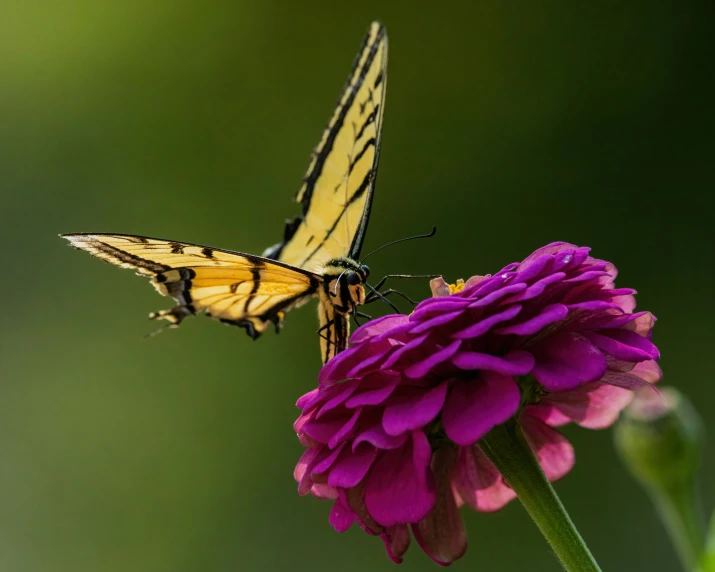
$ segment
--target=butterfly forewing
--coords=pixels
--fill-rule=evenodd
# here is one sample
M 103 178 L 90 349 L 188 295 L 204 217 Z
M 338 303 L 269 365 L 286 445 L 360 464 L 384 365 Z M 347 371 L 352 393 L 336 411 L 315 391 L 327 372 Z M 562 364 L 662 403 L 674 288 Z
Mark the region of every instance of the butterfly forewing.
M 87 251 L 101 259 L 151 278 L 155 287 L 161 294 L 171 296 L 179 302 L 179 307 L 156 315 L 178 324 L 184 316 L 204 311 L 218 319 L 246 327 L 251 332 L 261 333 L 271 322 L 279 326 L 284 312 L 307 300 L 315 294 L 322 280 L 320 276 L 261 257 L 198 245 L 129 235 L 91 234 L 62 235 L 76 248 Z
M 178 325 L 186 316 L 204 312 L 224 322 L 241 326 L 254 338 L 271 324 L 280 327 L 285 312 L 318 295 L 322 359 L 326 361 L 347 346 L 349 323 L 344 296 L 338 294 L 339 276 L 348 265 L 356 266 L 369 217 L 377 170 L 386 84 L 387 36 L 382 24 L 372 23 L 364 39 L 343 93 L 315 152 L 297 198 L 302 207 L 302 216 L 287 224 L 282 242 L 266 250 L 263 257 L 193 244 L 129 235 L 105 234 L 80 234 L 62 235 L 76 247 L 106 261 L 148 277 L 161 294 L 173 297 L 180 305 L 151 315 Z M 350 303 L 354 306 L 365 301 L 362 295 Z
M 266 256 L 319 273 L 327 262 L 342 257 L 358 258 L 369 217 L 379 157 L 380 139 L 385 97 L 387 62 L 387 37 L 384 27 L 376 22 L 370 26 L 336 109 L 314 153 L 312 161 L 296 198 L 302 205 L 302 216 L 287 224 L 284 242 L 268 250 Z

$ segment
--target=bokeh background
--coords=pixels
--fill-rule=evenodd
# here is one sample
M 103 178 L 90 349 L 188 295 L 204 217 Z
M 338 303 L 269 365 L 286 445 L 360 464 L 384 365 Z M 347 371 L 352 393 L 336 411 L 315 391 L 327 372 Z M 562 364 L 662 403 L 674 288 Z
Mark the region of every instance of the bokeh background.
M 621 268 L 619 284 L 639 289 L 639 305 L 659 316 L 654 338 L 662 351 L 666 381 L 690 396 L 715 434 L 713 207 L 715 139 L 714 4 L 709 0 L 507 3 L 490 0 L 471 2 L 190 2 L 133 0 L 42 2 L 0 2 L 0 240 L 2 255 L 0 342 L 0 570 L 4 572 L 86 571 L 393 570 L 380 542 L 355 529 L 338 536 L 327 523 L 330 503 L 297 496 L 291 471 L 302 450 L 292 430 L 296 398 L 314 386 L 319 365 L 314 308 L 292 311 L 280 336 L 269 333 L 255 344 L 241 331 L 200 318 L 147 341 L 147 312 L 171 306 L 141 279 L 69 249 L 56 233 L 96 231 L 143 234 L 259 253 L 281 236 L 283 220 L 298 211 L 291 201 L 339 92 L 369 21 L 383 19 L 390 37 L 389 82 L 380 175 L 365 249 L 438 226 L 436 238 L 393 247 L 370 260 L 374 272 L 442 273 L 450 279 L 494 271 L 552 240 L 586 244 Z M 565 430 L 577 450 L 577 465 L 556 488 L 604 570 L 677 571 L 677 562 L 646 495 L 628 478 L 614 453 L 610 431 Z M 514 503 L 495 515 L 465 512 L 471 548 L 455 570 L 558 570 L 556 562 L 519 505 Z M 715 447 L 710 439 L 702 479 L 707 508 L 715 505 Z M 403 566 L 411 570 L 436 570 L 435 565 L 413 545 Z M 414 297 L 428 296 L 428 284 L 423 282 L 404 286 Z

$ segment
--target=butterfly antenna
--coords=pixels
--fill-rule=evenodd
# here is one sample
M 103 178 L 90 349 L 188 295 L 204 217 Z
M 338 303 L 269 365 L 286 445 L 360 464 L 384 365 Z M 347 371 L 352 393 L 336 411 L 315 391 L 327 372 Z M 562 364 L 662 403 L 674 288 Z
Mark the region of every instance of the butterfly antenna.
M 376 297 L 382 300 L 396 312 L 396 313 L 401 314 L 401 313 L 393 303 L 384 296 L 376 289 L 372 286 L 367 283 L 363 284 L 368 287 Z
M 372 251 L 362 259 L 361 263 L 364 263 L 370 256 L 383 249 L 388 247 L 399 243 L 416 239 L 430 238 L 436 235 L 436 226 L 433 226 L 432 230 L 429 234 L 417 235 L 396 240 L 383 245 L 379 247 Z
M 162 325 L 153 331 L 148 333 L 143 336 L 143 339 L 148 339 L 153 337 L 170 329 L 178 327 L 176 324 L 169 323 Z

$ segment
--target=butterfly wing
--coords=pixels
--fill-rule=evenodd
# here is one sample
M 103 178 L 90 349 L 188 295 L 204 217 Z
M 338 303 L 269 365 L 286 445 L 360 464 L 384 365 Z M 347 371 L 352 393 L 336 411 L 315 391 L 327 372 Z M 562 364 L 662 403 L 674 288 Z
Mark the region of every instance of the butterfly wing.
M 296 199 L 302 205 L 302 216 L 286 224 L 283 242 L 268 249 L 264 256 L 319 273 L 327 262 L 343 257 L 358 259 L 369 217 L 377 170 L 385 96 L 387 56 L 387 36 L 383 26 L 376 22 L 371 25 L 354 62 L 352 70 L 336 108 L 313 155 L 312 160 Z
M 180 304 L 175 308 L 155 313 L 150 317 L 166 319 L 177 325 L 188 315 L 204 312 L 224 322 L 244 327 L 254 339 L 272 323 L 278 328 L 282 325 L 284 312 L 310 299 L 317 291 L 322 281 L 321 277 L 301 269 L 261 257 L 204 246 L 130 235 L 98 234 L 61 235 L 70 241 L 71 245 L 119 267 L 133 269 L 139 274 L 150 278 L 154 286 L 161 294 L 173 297 Z

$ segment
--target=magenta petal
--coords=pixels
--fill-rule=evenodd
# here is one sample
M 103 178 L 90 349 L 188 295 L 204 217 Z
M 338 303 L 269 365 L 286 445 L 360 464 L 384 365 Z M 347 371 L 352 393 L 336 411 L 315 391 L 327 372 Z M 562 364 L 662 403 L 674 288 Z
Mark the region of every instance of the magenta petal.
M 408 316 L 401 314 L 393 314 L 384 316 L 374 319 L 355 330 L 350 339 L 351 344 L 359 343 L 370 337 L 386 334 L 390 329 L 408 322 Z
M 478 337 L 484 334 L 497 324 L 512 319 L 518 315 L 522 308 L 520 305 L 514 305 L 505 310 L 487 317 L 468 327 L 451 335 L 452 339 L 468 339 Z
M 419 521 L 433 508 L 436 496 L 434 478 L 430 469 L 431 447 L 427 438 L 420 430 L 412 433 L 412 440 L 402 448 L 383 452 L 374 464 L 365 482 L 365 503 L 370 515 L 382 526 L 391 526 L 401 523 L 410 523 Z
M 426 341 L 430 334 L 429 332 L 409 341 L 409 342 L 395 350 L 382 365 L 382 369 L 390 369 L 406 354 L 418 348 Z
M 532 347 L 531 351 L 537 362 L 531 374 L 549 391 L 561 391 L 574 388 L 581 384 L 600 379 L 606 371 L 606 361 L 601 351 L 582 335 L 572 332 L 561 332 Z
M 315 463 L 311 468 L 311 476 L 319 475 L 326 472 L 333 464 L 337 459 L 341 452 L 345 446 L 345 443 L 343 443 L 332 451 L 326 451 L 328 454 L 324 457 L 320 461 Z
M 328 445 L 331 448 L 335 448 L 343 440 L 349 436 L 355 427 L 363 408 L 357 408 L 352 415 L 344 425 L 329 438 Z
M 340 498 L 337 498 L 334 503 L 330 514 L 329 521 L 336 531 L 340 533 L 344 532 L 349 529 L 352 524 L 355 520 L 355 515 L 351 509 L 344 504 Z
M 516 413 L 520 402 L 520 392 L 513 378 L 485 371 L 478 379 L 457 382 L 447 396 L 442 416 L 442 421 L 446 434 L 453 442 L 464 446 L 471 445 L 481 438 L 496 425 L 504 422 Z
M 393 562 L 397 564 L 402 564 L 402 557 L 409 547 L 410 541 L 410 535 L 409 530 L 406 524 L 398 524 L 387 528 L 380 536 L 385 544 L 388 555 Z
M 381 382 L 376 389 L 368 389 L 351 396 L 344 405 L 350 408 L 369 405 L 377 405 L 383 403 L 392 393 L 398 385 L 400 381 L 400 375 L 395 372 L 389 371 L 380 371 L 365 378 L 362 383 L 366 383 L 372 380 Z
M 634 332 L 624 329 L 612 329 L 608 330 L 601 330 L 600 333 L 592 332 L 585 334 L 592 343 L 615 358 L 627 361 L 637 362 L 659 358 L 659 353 L 657 349 L 650 340 Z
M 462 342 L 458 340 L 431 354 L 423 360 L 408 366 L 405 370 L 405 375 L 412 379 L 419 379 L 425 376 L 431 370 L 438 365 L 450 359 L 459 349 Z
M 522 415 L 521 420 L 526 438 L 537 457 L 547 478 L 552 481 L 559 479 L 569 472 L 575 463 L 575 456 L 573 448 L 569 442 L 561 433 L 529 415 Z
M 409 331 L 410 334 L 419 334 L 427 331 L 437 326 L 443 325 L 461 316 L 463 312 L 461 308 L 453 312 L 441 314 L 422 322 L 420 322 Z
M 335 487 L 350 488 L 356 486 L 365 476 L 377 456 L 378 451 L 372 446 L 365 443 L 354 451 L 349 448 L 345 448 L 338 459 L 333 465 L 328 476 L 328 485 Z
M 432 421 L 439 413 L 444 403 L 449 383 L 445 382 L 427 391 L 421 391 L 415 394 L 406 396 L 399 400 L 395 400 L 385 408 L 382 421 L 383 427 L 387 434 L 396 436 L 406 432 L 422 428 Z
M 432 467 L 436 482 L 437 494 L 434 508 L 422 519 L 417 523 L 411 526 L 416 539 L 424 551 L 436 562 L 442 564 L 448 564 L 463 556 L 467 548 L 467 538 L 460 512 L 455 499 L 451 481 L 451 473 L 457 457 L 457 451 L 448 444 L 437 449 L 433 456 Z
M 408 434 L 403 434 L 396 436 L 389 435 L 385 432 L 381 423 L 374 426 L 369 429 L 358 434 L 353 441 L 352 449 L 356 450 L 359 445 L 364 442 L 369 443 L 380 449 L 395 449 L 403 446 L 406 442 L 408 438 Z
M 316 416 L 316 419 L 320 419 L 324 415 L 337 407 L 350 397 L 353 392 L 359 387 L 358 383 L 349 383 L 344 384 L 340 384 L 340 387 L 334 386 L 330 388 L 337 390 L 335 396 L 325 402 L 320 408 Z
M 523 322 L 496 329 L 495 333 L 503 335 L 510 334 L 515 334 L 521 336 L 526 336 L 535 334 L 550 324 L 563 320 L 568 314 L 569 310 L 564 304 L 552 304 L 544 307 L 540 313 L 532 318 Z
M 487 370 L 504 375 L 524 375 L 530 372 L 534 365 L 535 361 L 533 356 L 529 353 L 523 350 L 515 350 L 508 353 L 503 357 L 499 357 L 484 353 L 464 351 L 457 353 L 451 360 L 454 365 L 459 368 L 465 370 Z

